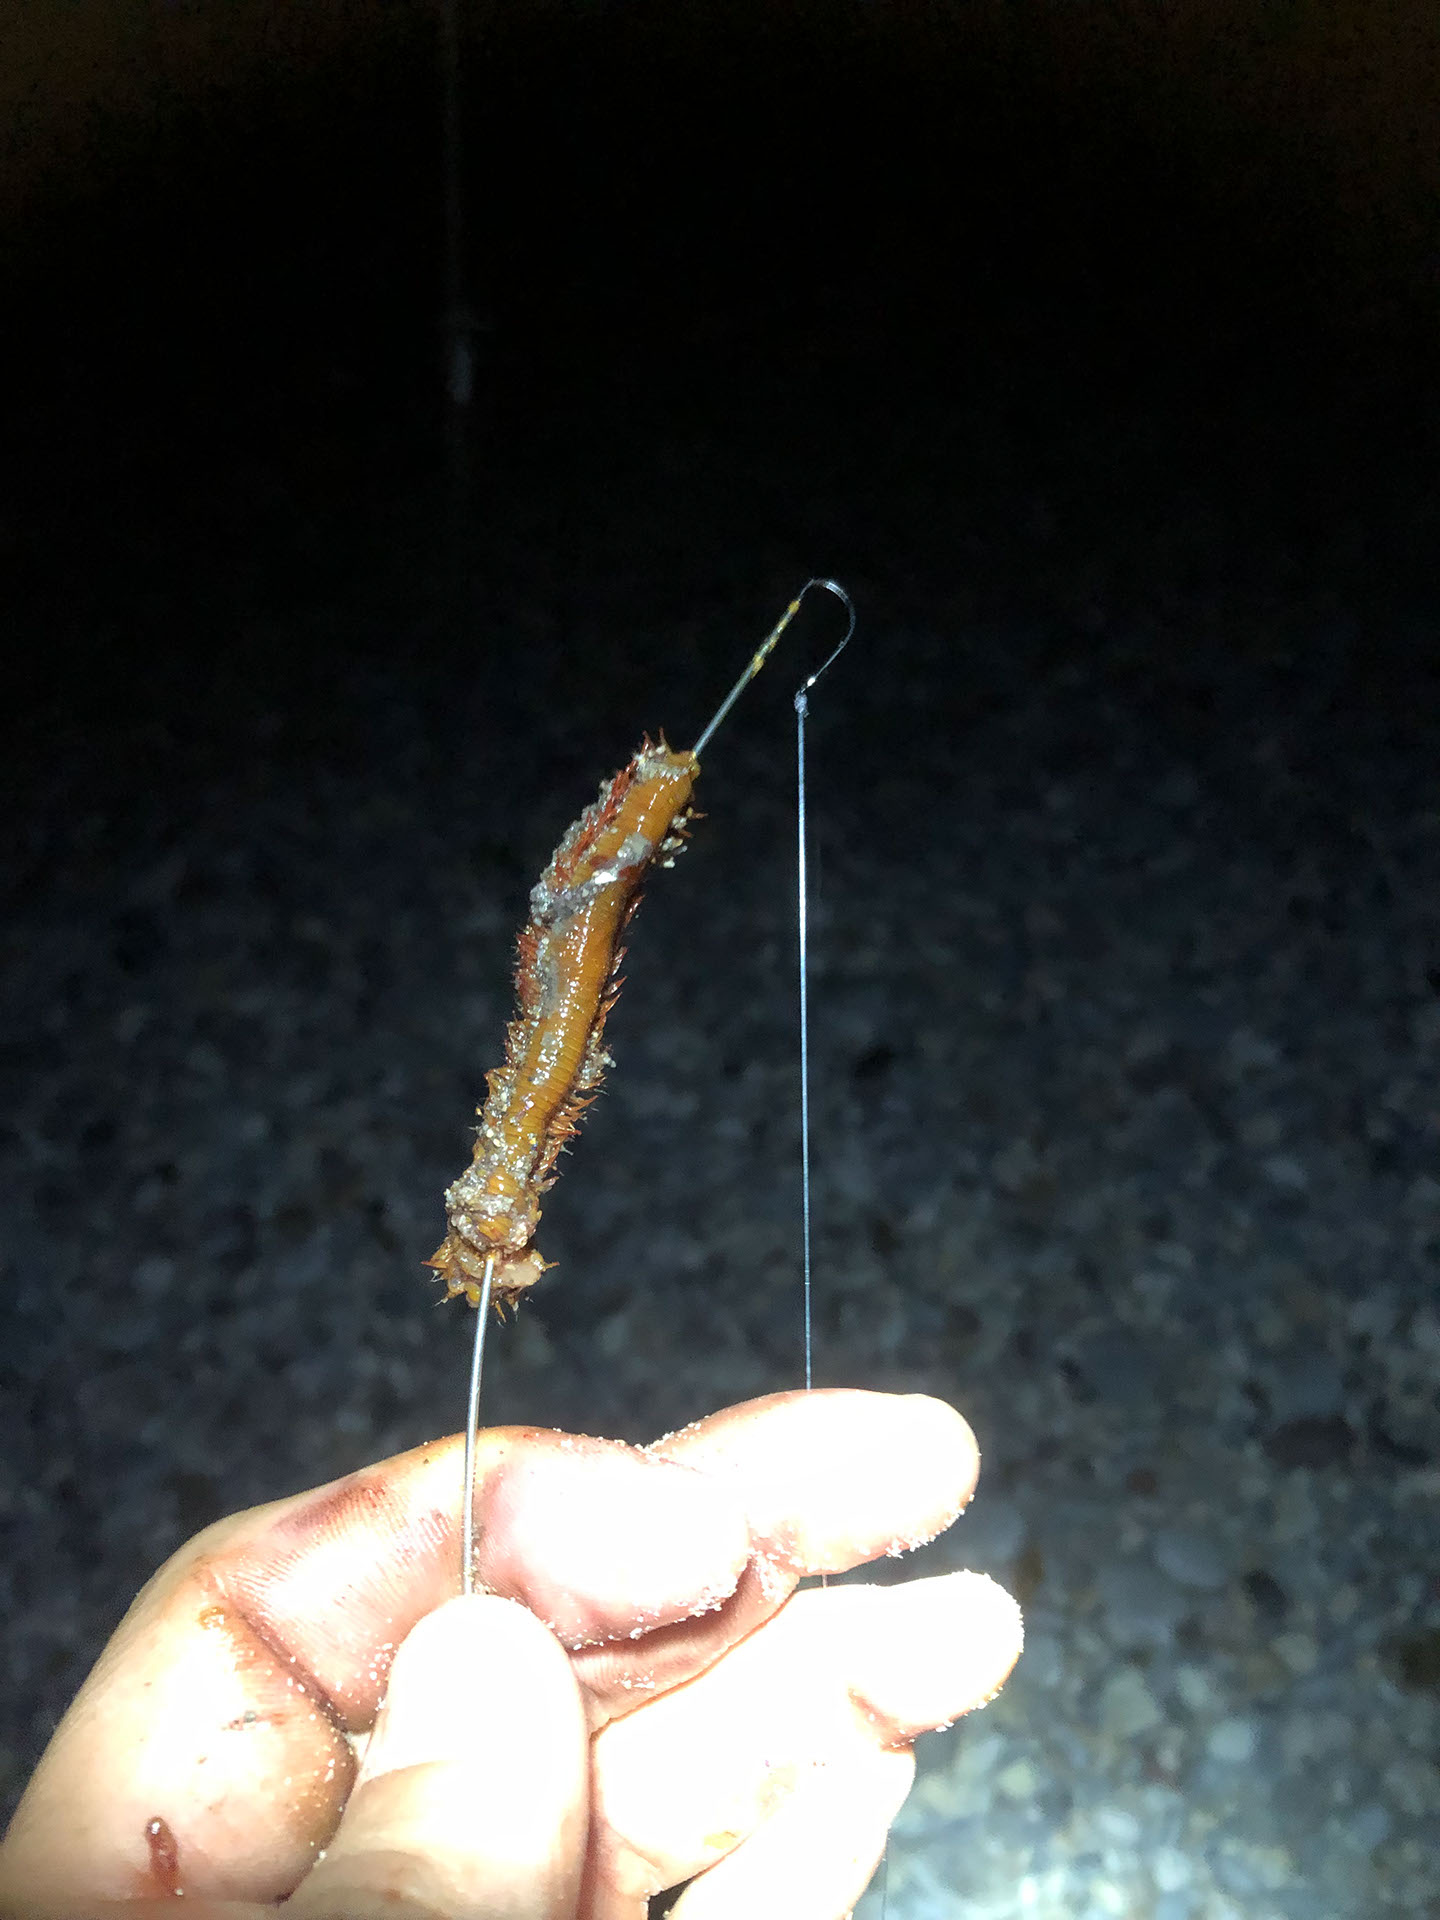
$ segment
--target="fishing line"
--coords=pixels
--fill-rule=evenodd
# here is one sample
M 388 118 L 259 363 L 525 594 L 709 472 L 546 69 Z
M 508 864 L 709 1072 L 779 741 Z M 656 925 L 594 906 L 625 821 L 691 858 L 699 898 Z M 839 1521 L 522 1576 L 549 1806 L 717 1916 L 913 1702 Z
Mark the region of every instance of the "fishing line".
M 809 1026 L 809 901 L 806 738 L 810 691 L 847 645 L 855 627 L 855 610 L 847 594 L 832 580 L 812 580 L 809 585 L 823 587 L 837 595 L 848 609 L 849 623 L 844 637 L 818 669 L 808 677 L 793 697 L 796 720 L 798 989 L 800 1068 L 802 1205 L 804 1378 L 807 1393 L 813 1386 L 812 1235 L 811 1128 Z

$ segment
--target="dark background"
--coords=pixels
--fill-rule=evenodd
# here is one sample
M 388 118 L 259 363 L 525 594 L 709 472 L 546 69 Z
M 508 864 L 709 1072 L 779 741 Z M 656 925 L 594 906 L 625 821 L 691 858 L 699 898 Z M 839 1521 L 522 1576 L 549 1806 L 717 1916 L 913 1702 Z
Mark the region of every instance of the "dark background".
M 688 739 L 801 580 L 833 572 L 860 604 L 858 640 L 816 701 L 822 1378 L 960 1397 L 1026 1519 L 991 1559 L 1067 1618 L 1044 1518 L 1095 1476 L 1070 1417 L 1121 1398 L 1114 1487 L 1169 1449 L 1181 1480 L 1212 1444 L 1216 1402 L 1199 1396 L 1189 1448 L 1171 1376 L 1140 1353 L 1093 1361 L 1112 1291 L 1169 1247 L 1177 1341 L 1218 1352 L 1261 1297 L 1282 1321 L 1255 1349 L 1332 1356 L 1335 1404 L 1277 1398 L 1257 1359 L 1222 1445 L 1279 1473 L 1339 1471 L 1358 1500 L 1435 1457 L 1424 1390 L 1399 1414 L 1365 1370 L 1354 1305 L 1384 1284 L 1401 1344 L 1434 1287 L 1433 1161 L 1434 921 L 1440 18 L 1426 3 L 524 4 L 463 8 L 464 201 L 478 380 L 459 455 L 443 414 L 443 175 L 435 15 L 416 6 L 50 5 L 11 4 L 3 68 L 3 787 L 7 826 L 4 1387 L 12 1674 L 0 1740 L 13 1791 L 134 1588 L 196 1526 L 458 1425 L 467 1325 L 431 1310 L 423 1268 L 508 1006 L 508 943 L 554 837 L 645 728 Z M 614 1039 L 621 1066 L 548 1210 L 542 1246 L 563 1262 L 496 1360 L 491 1412 L 639 1437 L 796 1376 L 789 691 L 835 626 L 819 604 L 708 756 L 695 849 L 644 910 Z M 1343 1174 L 1256 1173 L 1295 1136 Z M 1390 1588 L 1422 1679 L 1430 1616 Z M 1173 1198 L 1197 1153 L 1223 1198 Z M 1016 1847 L 1064 1823 L 1047 1801 Z

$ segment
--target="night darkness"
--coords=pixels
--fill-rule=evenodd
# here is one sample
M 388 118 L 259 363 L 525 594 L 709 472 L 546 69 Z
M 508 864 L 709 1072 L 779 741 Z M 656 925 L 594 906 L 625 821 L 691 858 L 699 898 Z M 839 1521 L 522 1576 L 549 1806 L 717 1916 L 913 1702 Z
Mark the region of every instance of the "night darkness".
M 6 1647 L 0 1774 L 8 1805 L 134 1590 L 196 1528 L 459 1426 L 468 1326 L 435 1308 L 423 1267 L 508 1010 L 510 949 L 528 888 L 560 830 L 648 729 L 684 744 L 803 580 L 832 573 L 859 604 L 857 640 L 815 701 L 818 1379 L 941 1393 L 972 1418 L 987 1464 L 975 1510 L 923 1562 L 986 1567 L 1026 1599 L 1031 1648 L 1002 1702 L 930 1748 L 889 1869 L 891 1914 L 1289 1920 L 1440 1913 L 1430 1834 L 1440 1813 L 1440 1167 L 1440 647 L 1440 16 L 1420 0 L 975 0 L 462 5 L 465 262 L 476 380 L 458 451 L 444 409 L 444 195 L 436 17 L 424 6 L 20 0 L 0 86 L 5 402 L 0 451 L 0 780 L 6 803 L 0 1133 Z M 817 605 L 714 745 L 691 851 L 646 900 L 613 1033 L 617 1070 L 545 1213 L 552 1273 L 497 1349 L 489 1414 L 641 1439 L 798 1377 L 790 694 L 835 624 Z

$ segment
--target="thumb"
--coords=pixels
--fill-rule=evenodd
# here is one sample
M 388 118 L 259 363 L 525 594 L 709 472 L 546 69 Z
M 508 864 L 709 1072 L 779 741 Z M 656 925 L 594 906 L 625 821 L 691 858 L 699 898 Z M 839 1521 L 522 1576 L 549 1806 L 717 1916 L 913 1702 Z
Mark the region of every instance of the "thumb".
M 331 1844 L 284 1909 L 288 1920 L 406 1920 L 569 1920 L 575 1909 L 587 1835 L 588 1743 L 586 1720 L 567 1656 L 552 1635 L 528 1610 L 510 1601 L 479 1595 L 452 1599 L 418 1622 L 399 1649 L 359 1779 Z

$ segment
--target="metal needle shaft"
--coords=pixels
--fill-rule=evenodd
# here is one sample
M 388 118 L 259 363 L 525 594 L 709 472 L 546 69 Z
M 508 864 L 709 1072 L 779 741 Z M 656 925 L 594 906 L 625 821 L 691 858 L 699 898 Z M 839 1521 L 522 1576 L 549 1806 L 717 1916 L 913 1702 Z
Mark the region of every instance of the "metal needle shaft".
M 462 1549 L 462 1592 L 468 1596 L 474 1589 L 474 1573 L 476 1445 L 479 1425 L 479 1408 L 483 1362 L 495 1257 L 493 1253 L 486 1257 L 476 1319 L 468 1395 L 463 1468 Z

